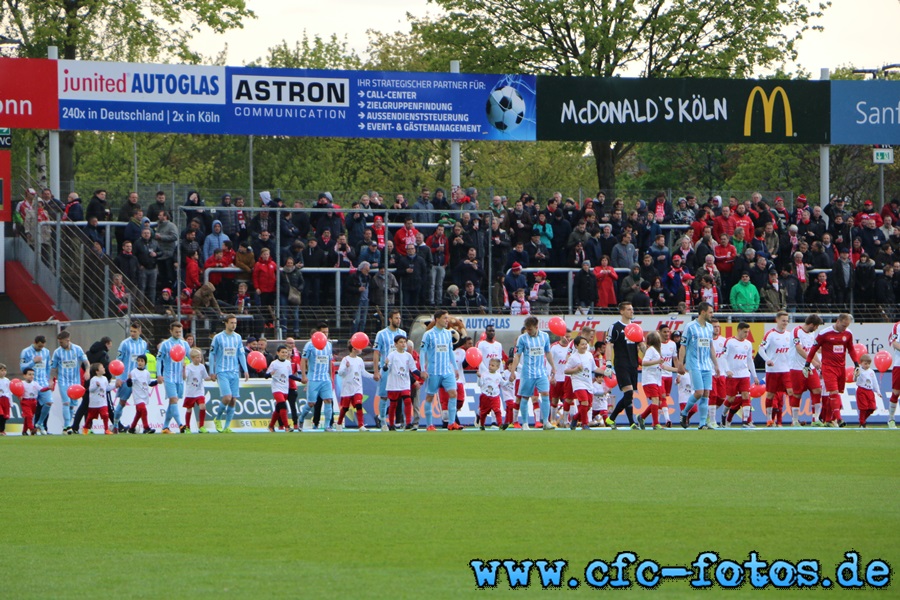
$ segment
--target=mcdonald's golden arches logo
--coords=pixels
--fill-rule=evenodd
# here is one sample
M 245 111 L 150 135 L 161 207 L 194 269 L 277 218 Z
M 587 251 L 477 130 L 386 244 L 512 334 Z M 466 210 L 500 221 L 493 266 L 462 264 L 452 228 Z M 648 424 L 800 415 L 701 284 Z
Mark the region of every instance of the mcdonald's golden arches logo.
M 780 86 L 775 87 L 770 94 L 767 94 L 762 87 L 757 85 L 751 91 L 749 95 L 745 111 L 744 130 L 744 136 L 747 137 L 751 136 L 753 109 L 757 95 L 761 98 L 763 106 L 764 128 L 765 133 L 772 133 L 773 129 L 773 114 L 776 97 L 780 95 L 784 105 L 785 125 L 785 137 L 794 137 L 791 108 L 787 94 L 784 89 Z

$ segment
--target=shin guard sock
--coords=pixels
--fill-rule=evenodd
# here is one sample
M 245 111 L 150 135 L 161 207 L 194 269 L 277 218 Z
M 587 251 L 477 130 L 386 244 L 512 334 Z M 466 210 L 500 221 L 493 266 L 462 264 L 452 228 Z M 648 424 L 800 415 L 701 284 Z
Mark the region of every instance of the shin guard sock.
M 364 421 L 364 417 L 363 410 L 361 405 L 356 405 L 356 411 L 357 427 L 363 427 L 365 422 Z
M 113 424 L 118 425 L 120 421 L 124 408 L 121 402 L 117 402 L 115 406 L 113 418 Z
M 193 409 L 187 409 L 186 407 L 185 412 L 185 426 L 189 429 L 190 429 L 191 417 L 192 417 Z
M 449 399 L 451 400 L 448 404 L 448 410 L 447 423 L 451 424 L 455 423 L 456 419 L 457 411 L 457 404 L 453 399 Z
M 197 410 L 198 427 L 203 428 L 205 424 L 206 410 L 205 405 L 202 407 L 198 407 Z
M 338 419 L 337 421 L 338 425 L 343 425 L 344 420 L 345 416 L 348 411 L 348 408 L 344 407 L 343 406 L 340 410 Z
M 548 396 L 541 396 L 540 404 L 540 408 L 543 422 L 548 425 L 551 419 L 551 410 L 550 401 Z
M 405 423 L 407 426 L 411 425 L 413 413 L 412 400 L 410 397 L 404 397 L 404 409 Z
M 891 399 L 889 406 L 889 420 L 894 420 L 898 405 L 897 401 L 892 394 Z
M 514 411 L 515 411 L 513 402 L 506 402 L 506 412 L 504 422 L 504 424 L 508 425 L 512 425 L 514 418 Z
M 433 402 L 426 399 L 425 404 L 425 417 L 426 427 L 430 427 L 433 426 Z
M 579 418 L 581 422 L 581 427 L 589 427 L 589 414 L 590 406 L 586 405 L 579 405 L 578 410 Z
M 519 414 L 519 420 L 520 424 L 524 425 L 528 425 L 529 416 L 528 403 L 527 399 L 520 399 Z
M 709 407 L 708 405 L 709 401 L 708 397 L 701 397 L 698 402 L 699 421 L 700 425 L 705 425 L 707 420 L 708 413 Z
M 333 413 L 333 399 L 326 399 L 323 404 L 322 419 L 323 417 L 323 427 L 327 429 L 332 427 Z
M 649 408 L 651 410 L 653 426 L 659 425 L 659 406 L 655 404 L 651 404 Z
M 220 420 L 223 418 L 227 411 L 228 406 L 224 403 L 220 403 L 219 408 L 218 406 L 217 412 L 214 418 L 216 420 Z
M 389 408 L 390 404 L 389 400 L 385 398 L 379 400 L 379 420 L 384 421 L 387 417 L 387 412 Z
M 633 397 L 634 391 L 632 390 L 623 393 L 622 401 L 624 405 L 624 411 L 630 425 L 634 425 L 633 410 Z
M 390 427 L 395 427 L 396 419 L 396 410 L 397 400 L 390 400 L 390 406 L 387 415 L 387 422 Z
M 750 424 L 751 414 L 751 407 L 747 406 L 749 407 L 743 407 L 743 412 L 742 416 L 744 424 Z
M 227 408 L 226 412 L 225 427 L 226 429 L 230 428 L 231 423 L 234 417 L 236 407 L 232 405 Z

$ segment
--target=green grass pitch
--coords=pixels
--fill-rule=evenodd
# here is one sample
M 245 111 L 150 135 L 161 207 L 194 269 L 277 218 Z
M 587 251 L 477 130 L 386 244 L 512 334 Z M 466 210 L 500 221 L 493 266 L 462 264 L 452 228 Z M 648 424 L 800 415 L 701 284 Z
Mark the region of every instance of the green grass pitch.
M 504 574 L 495 590 L 477 590 L 470 559 L 568 559 L 565 577 L 583 580 L 585 564 L 596 558 L 612 561 L 618 551 L 631 551 L 664 564 L 687 565 L 703 550 L 742 562 L 755 549 L 763 560 L 818 558 L 830 576 L 846 550 L 858 550 L 864 563 L 878 557 L 900 568 L 900 541 L 896 520 L 898 492 L 897 437 L 887 430 L 682 432 L 524 432 L 281 434 L 0 438 L 0 561 L 2 597 L 77 597 L 194 598 L 203 597 L 418 598 L 483 597 L 511 593 Z M 653 594 L 668 598 L 695 595 L 686 581 L 665 581 Z M 713 590 L 711 597 L 748 597 L 778 593 L 747 588 L 733 591 Z M 518 595 L 573 594 L 571 590 L 541 591 L 532 572 L 532 590 L 518 590 Z M 817 589 L 803 592 L 804 597 L 838 597 L 847 592 Z M 862 595 L 897 596 L 897 583 L 891 589 L 862 591 Z M 602 594 L 582 584 L 574 593 Z

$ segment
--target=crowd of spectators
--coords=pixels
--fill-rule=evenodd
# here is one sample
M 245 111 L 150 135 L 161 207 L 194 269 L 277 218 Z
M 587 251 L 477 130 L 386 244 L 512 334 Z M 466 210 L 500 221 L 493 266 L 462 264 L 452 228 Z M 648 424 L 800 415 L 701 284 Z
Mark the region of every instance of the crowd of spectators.
M 235 267 L 240 273 L 210 273 L 207 294 L 230 310 L 276 305 L 276 282 L 280 276 L 281 305 L 288 307 L 336 305 L 334 274 L 309 271 L 316 266 L 348 268 L 341 287 L 344 305 L 358 307 L 355 326 L 364 329 L 369 307 L 388 303 L 414 307 L 442 305 L 466 312 L 485 312 L 488 306 L 518 314 L 549 313 L 551 303 L 568 297 L 569 274 L 557 270 L 573 270 L 572 291 L 577 308 L 584 312 L 613 307 L 620 301 L 630 300 L 639 311 L 672 310 L 706 300 L 716 308 L 747 312 L 799 309 L 802 305 L 845 307 L 854 293 L 856 303 L 878 303 L 891 319 L 900 286 L 900 203 L 894 199 L 879 212 L 868 199 L 858 210 L 850 210 L 844 198 L 832 197 L 825 208 L 810 207 L 802 194 L 790 210 L 779 196 L 770 201 L 757 193 L 746 199 L 713 196 L 702 202 L 690 194 L 672 203 L 664 192 L 627 210 L 622 199 L 609 200 L 601 193 L 580 203 L 557 193 L 543 203 L 525 193 L 512 202 L 499 195 L 480 202 L 477 189 L 423 190 L 412 202 L 400 193 L 391 201 L 369 191 L 348 207 L 337 206 L 329 192 L 322 192 L 314 203 L 286 202 L 262 191 L 258 203 L 265 211 L 244 211 L 245 198 L 227 195 L 210 204 L 191 191 L 181 209 L 187 226 L 178 231 L 163 191 L 143 210 L 137 194 L 131 193 L 116 215 L 127 226 L 116 229 L 115 264 L 152 301 L 169 310 L 178 278 L 187 292 L 181 304 L 190 305 L 204 284 L 204 270 L 214 267 Z M 63 207 L 67 217 L 89 221 L 85 231 L 98 252 L 109 252 L 97 222 L 113 219 L 104 191 L 98 189 L 84 211 L 74 193 Z M 322 208 L 315 213 L 271 209 Z

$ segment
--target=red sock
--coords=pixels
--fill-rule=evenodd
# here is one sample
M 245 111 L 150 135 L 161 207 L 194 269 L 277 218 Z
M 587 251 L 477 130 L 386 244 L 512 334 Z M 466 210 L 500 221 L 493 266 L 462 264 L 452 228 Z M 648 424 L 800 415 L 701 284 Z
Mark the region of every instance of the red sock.
M 463 406 L 465 402 L 465 398 L 459 397 L 457 397 L 457 411 L 459 411 Z
M 202 407 L 198 407 L 198 427 L 203 428 L 205 424 L 206 412 L 205 405 Z
M 273 429 L 275 425 L 279 418 L 278 415 L 278 411 L 277 410 L 273 411 L 268 428 Z
M 104 430 L 108 430 L 109 428 L 109 420 L 108 415 L 102 415 L 102 419 L 104 424 Z
M 192 416 L 193 410 L 192 408 L 188 408 L 185 412 L 185 425 L 189 430 L 190 428 L 191 416 Z
M 861 426 L 865 426 L 869 411 L 865 410 L 860 410 L 859 413 L 859 425 Z
M 411 425 L 412 421 L 412 412 L 413 414 L 412 405 L 412 399 L 409 397 L 404 397 L 404 409 L 405 421 L 406 425 Z
M 589 422 L 588 417 L 588 412 L 591 408 L 587 405 L 578 405 L 578 416 L 582 427 L 587 426 Z
M 646 419 L 652 412 L 652 407 L 656 405 L 650 403 L 640 415 L 641 418 Z
M 285 429 L 289 429 L 289 423 L 287 413 L 287 409 L 282 408 L 279 412 L 280 420 L 282 425 Z
M 654 427 L 659 424 L 659 405 L 655 404 L 651 404 L 649 407 L 652 415 L 652 422 Z
M 363 411 L 361 407 L 362 406 L 357 406 L 356 411 L 357 422 L 357 426 L 360 427 L 364 426 L 364 418 Z
M 349 408 L 343 407 L 340 410 L 339 416 L 337 422 L 338 425 L 343 425 L 344 418 Z
M 137 411 L 131 425 L 131 429 L 137 428 L 136 427 L 140 419 L 139 411 L 138 413 Z
M 698 404 L 695 403 L 693 407 L 691 408 L 689 412 L 689 416 L 696 414 L 698 411 Z
M 898 402 L 898 398 L 900 398 L 900 394 L 894 393 L 892 391 L 890 398 L 890 402 L 892 403 L 896 403 Z
M 506 402 L 506 413 L 505 417 L 504 424 L 508 425 L 512 425 L 514 417 L 514 402 Z
M 837 423 L 842 420 L 841 413 L 842 402 L 840 394 L 834 394 L 830 396 L 831 402 L 831 406 L 832 420 Z
M 602 411 L 600 411 L 600 415 L 603 421 L 605 422 L 606 418 L 608 418 L 609 414 L 608 411 L 604 410 Z
M 501 424 L 502 420 L 502 415 L 500 410 L 496 408 L 493 412 L 495 420 L 495 425 L 497 425 Z M 482 425 L 484 425 L 484 420 L 482 420 Z
M 397 400 L 390 400 L 389 412 L 388 417 L 388 423 L 390 427 L 395 427 L 395 419 L 397 404 Z

